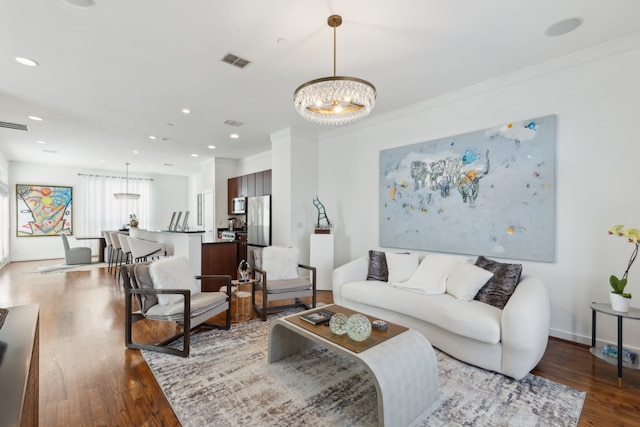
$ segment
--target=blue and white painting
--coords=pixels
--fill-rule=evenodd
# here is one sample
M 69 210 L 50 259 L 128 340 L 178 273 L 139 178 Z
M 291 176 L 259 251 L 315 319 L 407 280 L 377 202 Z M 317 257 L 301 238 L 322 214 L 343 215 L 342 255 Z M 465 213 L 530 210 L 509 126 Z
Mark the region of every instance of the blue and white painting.
M 555 261 L 555 161 L 556 115 L 539 118 L 502 124 L 494 128 L 386 150 L 380 152 L 380 188 L 379 201 L 380 223 L 380 247 L 422 250 L 550 262 Z

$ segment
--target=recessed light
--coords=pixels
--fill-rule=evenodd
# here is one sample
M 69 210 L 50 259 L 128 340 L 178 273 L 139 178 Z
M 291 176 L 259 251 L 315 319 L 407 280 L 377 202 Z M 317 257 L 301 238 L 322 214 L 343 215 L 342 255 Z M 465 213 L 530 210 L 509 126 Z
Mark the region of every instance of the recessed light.
M 571 18 L 560 21 L 552 25 L 545 31 L 545 35 L 552 37 L 563 35 L 573 31 L 579 27 L 583 23 L 583 19 L 578 17 L 574 17 L 576 18 Z
M 137 154 L 140 152 L 137 150 L 133 150 L 132 152 L 133 154 Z
M 65 0 L 65 2 L 73 6 L 81 8 L 88 8 L 93 6 L 94 4 L 93 0 Z
M 149 139 L 154 140 L 156 139 L 156 136 L 151 135 L 150 137 L 149 135 Z
M 208 148 L 211 149 L 215 149 L 216 148 L 215 145 L 209 145 Z
M 189 109 L 185 108 L 184 108 L 180 111 L 183 111 L 181 112 L 185 114 L 189 114 L 192 112 Z
M 38 65 L 38 63 L 34 60 L 28 58 L 22 57 L 15 57 L 16 61 L 23 65 L 34 67 Z
M 43 119 L 37 116 L 28 116 L 29 119 L 36 121 L 42 121 Z
M 42 145 L 46 144 L 46 142 L 41 140 L 36 141 L 37 144 L 42 144 Z
M 234 133 L 235 134 L 230 134 L 230 138 L 234 139 L 238 139 L 239 137 L 239 135 Z
M 193 153 L 192 155 L 191 153 L 191 157 L 198 157 L 198 154 Z

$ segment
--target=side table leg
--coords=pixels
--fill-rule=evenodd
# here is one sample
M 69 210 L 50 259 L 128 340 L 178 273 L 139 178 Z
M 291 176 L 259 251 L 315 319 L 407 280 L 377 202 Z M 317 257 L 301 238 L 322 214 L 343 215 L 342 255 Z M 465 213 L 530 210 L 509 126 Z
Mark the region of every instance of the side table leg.
M 617 366 L 618 374 L 618 386 L 621 387 L 622 385 L 622 378 L 623 356 L 622 358 L 623 352 L 622 342 L 623 330 L 623 316 L 617 316 L 618 320 L 618 335 L 617 339 L 618 343 L 618 362 Z
M 592 309 L 592 339 L 591 344 L 592 348 L 596 349 L 596 310 Z M 592 353 L 592 368 L 595 368 L 595 357 Z

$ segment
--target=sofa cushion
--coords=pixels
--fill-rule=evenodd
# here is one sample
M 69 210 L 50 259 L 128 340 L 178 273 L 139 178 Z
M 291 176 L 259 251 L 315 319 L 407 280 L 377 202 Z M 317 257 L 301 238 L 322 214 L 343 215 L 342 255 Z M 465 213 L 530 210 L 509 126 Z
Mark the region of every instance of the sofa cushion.
M 155 289 L 186 289 L 190 290 L 192 296 L 200 292 L 200 285 L 194 276 L 187 258 L 183 256 L 174 256 L 161 259 L 152 263 L 149 271 Z M 183 300 L 183 295 L 163 294 L 158 294 L 158 303 L 161 305 L 168 305 L 177 303 Z
M 522 264 L 514 264 L 502 263 L 480 256 L 479 256 L 475 264 L 482 268 L 492 272 L 495 275 L 480 289 L 474 299 L 501 309 L 505 307 L 520 280 L 522 269 Z
M 450 272 L 459 261 L 457 257 L 445 254 L 427 254 L 420 263 L 416 270 L 407 281 L 399 283 L 392 283 L 393 286 L 413 292 L 429 295 L 441 294 L 445 293 L 447 282 L 447 278 Z
M 476 301 L 466 301 L 460 300 L 448 294 L 434 295 L 421 295 L 393 287 L 384 282 L 363 280 L 346 283 L 341 287 L 343 305 L 348 306 L 350 300 L 356 305 L 367 305 L 407 315 L 439 327 L 454 334 L 490 344 L 500 343 L 501 338 L 501 319 L 502 311 L 492 306 Z
M 294 279 L 299 277 L 298 270 L 299 256 L 299 252 L 298 248 L 269 246 L 262 250 L 262 268 L 267 274 L 268 281 L 275 280 L 281 280 Z
M 446 282 L 446 292 L 461 300 L 472 301 L 480 289 L 495 275 L 489 271 L 474 265 L 467 262 L 458 262 L 451 271 L 448 276 Z
M 388 270 L 385 253 L 380 251 L 369 250 L 369 258 L 368 267 L 367 280 L 375 280 L 387 282 L 388 280 Z
M 396 253 L 386 252 L 385 255 L 389 273 L 388 281 L 394 283 L 406 282 L 414 273 L 418 267 L 419 261 L 418 254 L 413 253 Z

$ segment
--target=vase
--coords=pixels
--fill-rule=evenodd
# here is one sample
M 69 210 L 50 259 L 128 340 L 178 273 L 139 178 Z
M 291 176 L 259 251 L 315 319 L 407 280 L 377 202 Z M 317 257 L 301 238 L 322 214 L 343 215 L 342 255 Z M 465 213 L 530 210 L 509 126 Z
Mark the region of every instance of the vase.
M 619 294 L 611 292 L 610 297 L 611 306 L 612 310 L 625 313 L 629 311 L 630 301 L 631 303 L 631 298 L 626 298 Z
M 134 228 L 136 228 L 138 226 L 139 222 L 136 220 L 130 220 L 130 226 Z

